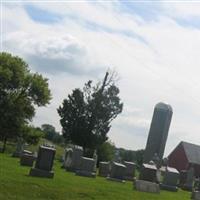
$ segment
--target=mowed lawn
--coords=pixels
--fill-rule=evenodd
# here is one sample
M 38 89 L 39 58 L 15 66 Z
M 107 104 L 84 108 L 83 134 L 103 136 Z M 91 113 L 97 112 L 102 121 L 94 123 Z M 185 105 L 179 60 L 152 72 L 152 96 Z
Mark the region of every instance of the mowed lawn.
M 33 177 L 28 176 L 30 168 L 28 167 L 23 167 L 19 165 L 19 159 L 13 158 L 8 154 L 4 154 L 0 153 L 0 200 L 68 200 L 109 200 L 158 200 L 156 199 L 165 200 L 190 200 L 190 192 L 180 191 L 176 193 L 171 192 L 163 191 L 159 194 L 142 193 L 134 190 L 132 183 L 133 182 L 119 183 L 108 181 L 104 178 L 98 177 L 94 179 L 90 178 L 76 176 L 72 173 L 67 172 L 63 169 L 60 168 L 61 164 L 56 160 L 54 164 L 55 175 L 53 179 Z

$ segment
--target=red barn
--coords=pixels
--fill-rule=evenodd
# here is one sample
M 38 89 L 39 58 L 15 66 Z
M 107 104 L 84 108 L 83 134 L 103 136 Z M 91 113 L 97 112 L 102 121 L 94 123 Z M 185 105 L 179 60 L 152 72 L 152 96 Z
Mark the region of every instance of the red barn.
M 168 157 L 168 165 L 175 168 L 179 171 L 183 170 L 187 170 L 191 165 L 194 167 L 196 176 L 200 176 L 200 146 L 190 143 L 181 141 L 177 146 L 170 154 Z

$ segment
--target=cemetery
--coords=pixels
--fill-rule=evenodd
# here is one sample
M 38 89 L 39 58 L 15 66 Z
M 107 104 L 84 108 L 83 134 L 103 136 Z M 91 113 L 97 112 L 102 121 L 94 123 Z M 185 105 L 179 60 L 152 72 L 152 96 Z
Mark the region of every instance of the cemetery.
M 158 199 L 179 199 L 184 200 L 189 199 L 200 200 L 200 181 L 194 163 L 190 162 L 184 170 L 177 167 L 173 167 L 168 163 L 177 163 L 172 159 L 173 151 L 168 158 L 163 159 L 163 156 L 170 124 L 173 112 L 170 105 L 163 103 L 158 103 L 155 107 L 144 154 L 143 165 L 138 170 L 135 163 L 126 161 L 121 162 L 117 151 L 113 161 L 106 162 L 104 161 L 99 163 L 98 169 L 97 164 L 98 157 L 95 150 L 92 157 L 88 157 L 84 156 L 84 152 L 82 147 L 77 145 L 72 145 L 62 150 L 62 159 L 56 159 L 56 146 L 47 143 L 39 144 L 35 152 L 26 149 L 24 143 L 19 139 L 13 154 L 0 154 L 0 161 L 1 177 L 0 175 L 1 188 L 0 199 L 64 199 L 118 199 L 122 200 L 135 199 L 153 200 Z M 12 193 L 8 192 L 12 187 Z

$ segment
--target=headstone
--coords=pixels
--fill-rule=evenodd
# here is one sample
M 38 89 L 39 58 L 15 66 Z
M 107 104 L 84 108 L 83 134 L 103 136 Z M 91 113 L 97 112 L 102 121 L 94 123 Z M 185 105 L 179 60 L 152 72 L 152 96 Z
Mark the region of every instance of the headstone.
M 18 137 L 17 140 L 16 149 L 12 156 L 15 157 L 20 157 L 22 153 L 24 150 L 24 144 L 25 146 L 24 141 L 22 137 Z
M 125 182 L 125 179 L 124 181 L 125 177 L 126 169 L 127 167 L 124 165 L 120 163 L 115 162 L 111 162 L 111 168 L 109 177 L 107 177 L 108 180 L 120 182 Z
M 157 169 L 155 165 L 149 164 L 143 164 L 141 170 L 139 178 L 141 180 L 152 182 L 157 182 Z
M 95 149 L 93 156 L 93 158 L 95 162 L 93 171 L 96 173 L 97 164 L 98 158 L 96 151 Z
M 154 112 L 151 124 L 147 142 L 145 151 L 144 155 L 144 159 L 143 161 L 144 163 L 148 163 L 152 160 L 156 153 L 160 163 L 161 161 L 163 156 L 167 138 L 170 125 L 173 111 L 172 112 L 172 108 L 170 105 L 163 103 L 159 103 L 155 105 Z
M 65 169 L 69 166 L 71 165 L 71 155 L 73 151 L 72 148 L 65 148 L 64 153 L 63 159 L 63 163 L 62 168 L 66 168 Z M 69 155 L 70 153 L 70 157 Z
M 125 177 L 124 175 L 125 180 L 128 180 L 133 181 L 135 177 L 135 174 L 136 164 L 132 162 L 124 161 L 124 165 L 126 166 Z
M 28 166 L 32 167 L 34 162 L 36 158 L 32 152 L 25 150 L 24 150 L 20 158 L 20 165 L 24 166 Z
M 188 171 L 185 172 L 185 178 L 184 176 L 185 180 L 184 181 L 186 181 L 182 183 L 182 189 L 185 190 L 192 191 L 193 187 L 194 177 L 194 168 L 192 167 L 190 167 Z M 180 180 L 182 181 L 184 180 Z
M 53 178 L 54 174 L 53 170 L 52 172 L 53 163 L 56 151 L 56 149 L 51 147 L 44 146 L 40 146 L 39 149 L 38 156 L 36 161 L 35 168 L 31 168 L 30 173 L 31 176 L 35 176 L 44 177 Z
M 99 162 L 99 176 L 105 177 L 109 176 L 110 170 L 110 162 Z
M 191 199 L 196 200 L 200 200 L 200 191 L 193 191 L 191 197 Z
M 194 190 L 192 192 L 191 199 L 196 200 L 200 200 L 200 178 L 196 178 L 195 181 L 194 186 Z
M 65 164 L 65 169 L 69 171 L 75 172 L 80 169 L 81 159 L 81 158 L 83 155 L 83 148 L 79 146 L 75 145 L 77 146 L 75 146 L 71 149 L 69 149 L 69 152 L 67 154 Z
M 167 167 L 166 168 L 166 172 L 165 170 L 163 181 L 161 185 L 160 184 L 161 188 L 161 189 L 170 190 L 168 191 L 173 191 L 177 192 L 178 191 L 178 187 L 177 186 L 179 177 L 179 173 L 175 168 Z
M 76 171 L 76 175 L 91 177 L 94 177 L 92 178 L 96 177 L 96 172 L 94 172 L 95 162 L 95 160 L 91 158 L 83 157 L 81 157 L 80 169 L 79 169 Z
M 135 182 L 135 186 L 136 190 L 143 192 L 158 193 L 156 194 L 160 193 L 160 191 L 159 184 L 153 183 L 148 181 L 140 180 L 136 180 Z

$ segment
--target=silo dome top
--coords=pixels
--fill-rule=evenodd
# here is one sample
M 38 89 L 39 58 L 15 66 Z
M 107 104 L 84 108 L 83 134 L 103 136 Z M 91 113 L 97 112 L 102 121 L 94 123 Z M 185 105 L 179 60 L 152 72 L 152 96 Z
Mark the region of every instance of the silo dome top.
M 156 104 L 155 108 L 164 110 L 168 110 L 172 112 L 173 112 L 173 111 L 172 107 L 168 104 L 161 102 L 160 102 Z

